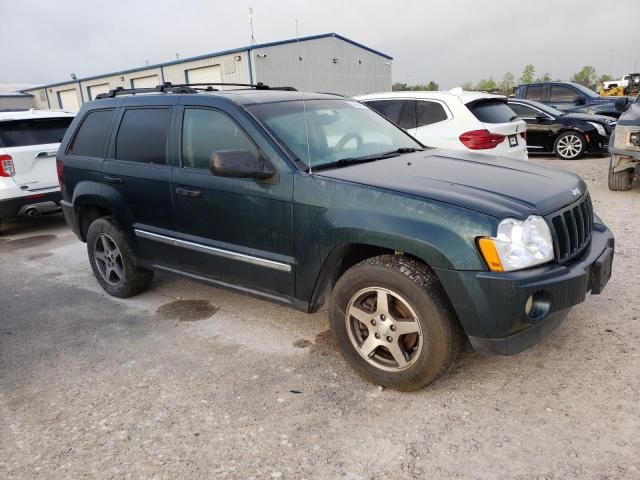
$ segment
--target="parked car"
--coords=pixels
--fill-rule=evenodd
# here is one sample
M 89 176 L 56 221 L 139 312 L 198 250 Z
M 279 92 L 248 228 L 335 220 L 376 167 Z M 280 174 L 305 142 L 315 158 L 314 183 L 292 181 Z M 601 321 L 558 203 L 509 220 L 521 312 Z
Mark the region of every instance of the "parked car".
M 166 85 L 147 96 L 144 91 L 113 91 L 98 100 L 84 104 L 64 138 L 57 157 L 63 196 L 62 207 L 69 226 L 86 245 L 90 264 L 100 285 L 111 295 L 127 298 L 148 288 L 157 269 L 313 312 L 327 300 L 331 328 L 346 360 L 367 380 L 392 388 L 412 391 L 437 379 L 455 360 L 465 334 L 477 351 L 512 354 L 532 346 L 557 326 L 588 292 L 600 294 L 610 276 L 615 239 L 593 210 L 586 184 L 575 174 L 506 158 L 500 159 L 462 151 L 425 149 L 407 133 L 362 104 L 336 95 L 261 89 L 199 93 L 192 88 Z
M 508 106 L 506 97 L 476 92 L 466 92 L 459 88 L 447 92 L 413 91 L 391 92 L 364 95 L 355 97 L 408 132 L 422 143 L 427 146 L 469 151 L 526 160 L 527 154 L 525 135 L 526 126 Z
M 540 102 L 565 112 L 569 112 L 604 115 L 618 118 L 622 112 L 616 106 L 615 101 L 615 97 L 603 97 L 599 95 L 592 90 L 579 84 L 571 82 L 539 82 L 535 83 L 518 85 L 515 90 L 515 98 L 524 99 Z
M 508 99 L 509 106 L 527 125 L 527 147 L 530 153 L 553 153 L 560 159 L 577 159 L 588 153 L 607 153 L 609 137 L 617 121 L 611 117 L 600 115 L 592 115 L 577 113 L 566 113 L 538 102 L 520 99 Z
M 640 178 L 640 95 L 638 95 L 625 112 L 619 119 L 611 138 L 609 145 L 609 149 L 611 153 L 611 158 L 609 167 L 608 182 L 609 189 L 614 191 L 621 190 L 628 190 L 632 188 L 633 178 Z M 626 99 L 618 99 L 621 103 L 621 107 L 626 108 Z
M 60 142 L 75 115 L 70 113 L 42 110 L 0 112 L 0 227 L 3 220 L 12 219 L 24 216 L 33 216 L 58 210 L 61 197 L 56 172 L 55 156 Z

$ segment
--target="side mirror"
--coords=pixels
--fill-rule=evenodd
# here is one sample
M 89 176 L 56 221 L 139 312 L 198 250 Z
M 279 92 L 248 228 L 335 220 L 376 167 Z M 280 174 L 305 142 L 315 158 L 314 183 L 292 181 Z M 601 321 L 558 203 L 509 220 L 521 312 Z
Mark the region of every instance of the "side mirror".
M 213 153 L 210 158 L 210 170 L 213 175 L 224 177 L 241 178 L 267 179 L 273 177 L 276 173 L 275 169 L 266 159 L 252 151 L 248 150 L 220 150 Z
M 575 99 L 575 104 L 578 105 L 585 105 L 586 103 L 586 99 L 584 96 L 580 95 L 577 95 Z
M 547 119 L 547 116 L 541 113 L 537 113 L 535 116 L 535 119 L 539 122 L 541 122 Z
M 618 111 L 623 112 L 627 109 L 628 97 L 619 97 L 614 103 L 615 109 Z

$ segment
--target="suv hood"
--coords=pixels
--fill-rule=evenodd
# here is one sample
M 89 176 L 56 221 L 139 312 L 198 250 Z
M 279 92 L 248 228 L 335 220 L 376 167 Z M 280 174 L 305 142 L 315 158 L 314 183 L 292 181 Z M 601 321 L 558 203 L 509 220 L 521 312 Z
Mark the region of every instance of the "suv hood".
M 546 215 L 575 201 L 586 191 L 586 185 L 577 175 L 561 170 L 540 166 L 526 161 L 514 160 L 503 157 L 441 149 L 431 149 L 386 159 L 318 172 L 316 175 L 418 196 L 455 205 L 490 215 L 497 218 L 514 217 L 523 219 L 532 214 Z

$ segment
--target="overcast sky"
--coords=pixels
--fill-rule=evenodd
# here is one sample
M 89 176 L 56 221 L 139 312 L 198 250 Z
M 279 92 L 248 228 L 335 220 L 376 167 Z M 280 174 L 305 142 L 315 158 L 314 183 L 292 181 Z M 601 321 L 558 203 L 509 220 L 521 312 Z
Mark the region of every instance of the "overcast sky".
M 548 71 L 554 78 L 566 79 L 585 65 L 593 65 L 599 73 L 609 73 L 611 57 L 614 75 L 640 68 L 639 49 L 640 41 L 640 0 L 618 0 L 609 7 L 601 0 L 405 0 L 366 1 L 340 0 L 269 0 L 232 1 L 190 0 L 167 2 L 160 0 L 64 0 L 0 0 L 1 41 L 0 46 L 0 83 L 44 83 L 68 80 L 71 72 L 82 77 L 172 60 L 178 52 L 182 58 L 250 44 L 248 9 L 253 6 L 255 38 L 260 43 L 295 37 L 295 19 L 298 19 L 300 36 L 335 32 L 393 56 L 393 80 L 411 83 L 437 81 L 443 89 L 492 76 L 498 81 L 507 70 L 518 76 L 526 64 L 533 63 L 539 76 Z

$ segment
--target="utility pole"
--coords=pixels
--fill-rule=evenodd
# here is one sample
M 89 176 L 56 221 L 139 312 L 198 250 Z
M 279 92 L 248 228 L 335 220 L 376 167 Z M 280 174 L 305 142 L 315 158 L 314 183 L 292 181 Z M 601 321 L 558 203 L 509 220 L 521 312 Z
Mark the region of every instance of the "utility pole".
M 252 46 L 256 44 L 255 35 L 254 37 L 253 18 L 253 11 L 252 7 L 249 7 L 249 21 L 251 37 L 251 41 L 250 43 Z

